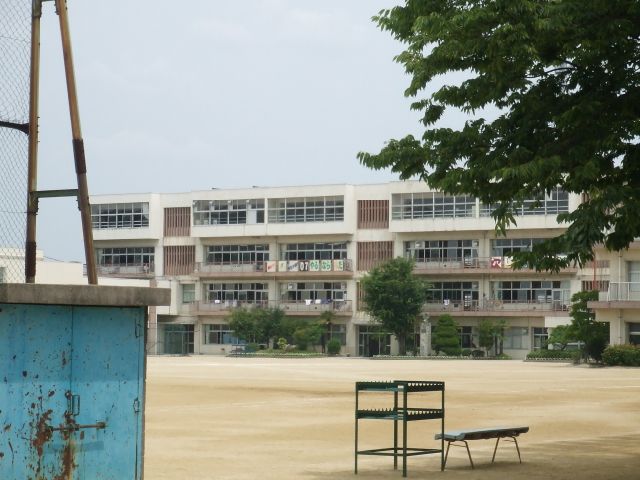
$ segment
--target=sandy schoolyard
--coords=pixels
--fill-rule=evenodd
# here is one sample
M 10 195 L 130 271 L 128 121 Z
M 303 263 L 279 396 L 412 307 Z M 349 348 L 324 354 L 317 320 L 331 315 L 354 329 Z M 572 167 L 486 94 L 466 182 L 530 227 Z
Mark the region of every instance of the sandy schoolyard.
M 149 357 L 148 365 L 146 416 L 145 480 L 292 479 L 314 480 L 401 479 L 401 471 L 394 471 L 391 457 L 359 456 L 359 474 L 354 476 L 354 383 L 361 380 L 437 380 L 446 382 L 446 429 L 528 425 L 531 431 L 518 439 L 524 463 L 520 464 L 513 443 L 501 442 L 494 465 L 490 463 L 494 442 L 476 441 L 469 443 L 477 469 L 471 470 L 464 448 L 451 448 L 445 473 L 439 471 L 439 455 L 409 457 L 407 478 L 504 480 L 535 479 L 625 480 L 640 479 L 640 368 L 593 368 L 562 363 L 526 363 L 519 361 L 469 361 L 376 360 L 355 358 L 272 359 L 201 356 L 196 357 Z M 392 446 L 392 422 L 360 420 L 360 449 Z M 412 422 L 409 426 L 409 447 L 438 448 L 439 442 L 432 440 L 440 421 Z M 416 406 L 438 406 L 439 397 L 421 393 Z M 384 397 L 373 396 L 371 402 L 387 402 Z

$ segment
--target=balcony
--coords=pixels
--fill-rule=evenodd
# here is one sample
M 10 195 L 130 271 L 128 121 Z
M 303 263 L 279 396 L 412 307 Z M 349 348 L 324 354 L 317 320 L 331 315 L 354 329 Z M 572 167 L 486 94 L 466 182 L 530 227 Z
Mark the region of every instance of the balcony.
M 202 301 L 183 305 L 183 310 L 187 313 L 199 315 L 228 315 L 230 311 L 236 308 L 281 308 L 287 315 L 294 316 L 313 316 L 318 315 L 325 311 L 331 311 L 338 315 L 350 315 L 353 313 L 352 300 L 317 300 L 295 301 L 249 301 L 233 300 L 231 301 L 212 301 L 214 302 Z
M 640 282 L 610 282 L 607 292 L 599 292 L 599 297 L 598 301 L 588 302 L 589 308 L 600 309 L 606 309 L 610 308 L 621 309 L 640 309 Z
M 152 263 L 148 265 L 97 265 L 96 267 L 98 276 L 125 278 L 153 278 L 155 274 L 154 264 Z M 83 267 L 83 272 L 86 277 L 86 263 Z
M 537 272 L 533 269 L 525 268 L 516 270 L 512 268 L 512 257 L 497 257 L 472 257 L 445 259 L 422 262 L 416 262 L 414 268 L 416 274 L 442 274 L 446 275 L 455 274 L 523 274 L 529 275 L 534 274 L 541 274 L 548 275 L 548 272 Z M 578 271 L 576 267 L 562 269 L 559 274 L 574 274 Z
M 568 312 L 570 307 L 567 303 L 560 300 L 542 301 L 487 300 L 482 301 L 474 300 L 466 300 L 458 302 L 426 303 L 423 309 L 425 313 L 436 315 L 444 313 L 449 313 L 456 316 L 471 316 L 482 317 L 491 315 L 499 317 L 530 316 L 544 316 L 551 313 L 555 316 L 568 316 Z
M 337 278 L 351 278 L 353 274 L 353 263 L 351 259 L 329 260 L 289 261 L 273 261 L 227 264 L 215 264 L 203 262 L 196 263 L 195 275 L 199 277 L 252 278 L 268 277 L 273 278 L 320 278 L 324 277 Z

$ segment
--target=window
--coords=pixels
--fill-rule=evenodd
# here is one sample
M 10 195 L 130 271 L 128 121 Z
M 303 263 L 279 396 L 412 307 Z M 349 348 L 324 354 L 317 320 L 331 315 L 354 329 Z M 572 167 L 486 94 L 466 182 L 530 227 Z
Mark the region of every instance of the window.
M 415 241 L 408 241 L 404 242 L 404 247 L 405 257 L 412 258 L 418 263 L 427 262 L 460 261 L 463 260 L 477 258 L 478 254 L 478 240 L 443 240 L 427 241 L 417 240 Z
M 535 350 L 546 349 L 548 341 L 548 332 L 547 328 L 543 327 L 533 327 L 533 349 Z
M 466 308 L 478 303 L 478 282 L 466 281 L 468 282 L 432 282 L 430 287 L 427 291 L 427 303 L 442 303 L 463 304 Z
M 591 291 L 596 290 L 600 292 L 607 292 L 609 288 L 609 280 L 596 280 L 595 282 L 592 280 L 582 280 L 581 285 L 582 291 Z
M 282 300 L 286 302 L 323 301 L 345 300 L 347 296 L 346 283 L 342 282 L 290 282 L 280 284 L 280 292 Z
M 183 304 L 187 304 L 194 303 L 195 301 L 195 284 L 183 284 L 182 287 L 182 302 Z
M 340 221 L 344 220 L 344 196 L 324 196 L 322 197 L 277 198 L 269 200 L 269 222 L 276 223 L 326 222 L 331 221 Z
M 525 280 L 523 281 L 505 281 L 491 282 L 491 288 L 495 299 L 510 303 L 553 303 L 556 308 L 564 307 L 570 304 L 570 281 L 533 281 Z
M 232 302 L 233 306 L 239 305 L 243 303 L 250 304 L 264 304 L 268 302 L 268 285 L 265 283 L 213 283 L 205 285 L 206 289 L 207 301 L 211 303 L 225 303 Z
M 347 259 L 347 242 L 339 242 L 337 243 L 299 243 L 283 245 L 281 251 L 281 260 L 300 260 Z
M 230 328 L 228 324 L 204 324 L 204 344 L 237 344 L 242 343 Z
M 629 323 L 629 343 L 633 345 L 640 346 L 640 323 Z
M 491 256 L 506 257 L 511 256 L 516 252 L 524 251 L 528 252 L 532 251 L 533 246 L 542 242 L 546 239 L 542 238 L 518 238 L 506 239 L 503 238 L 491 240 Z
M 226 225 L 249 224 L 260 224 L 264 223 L 264 199 L 236 199 L 234 200 L 198 200 L 193 202 L 193 209 L 194 225 Z
M 346 345 L 346 325 L 340 324 L 331 324 L 329 330 L 329 336 L 328 340 L 337 339 L 342 346 Z
M 262 263 L 269 260 L 269 246 L 266 244 L 258 244 L 254 245 L 219 245 L 207 246 L 205 252 L 206 263 L 219 265 L 232 264 L 255 264 Z
M 392 195 L 392 218 L 396 220 L 419 219 L 446 218 L 455 218 L 474 217 L 475 213 L 476 201 L 475 197 L 463 195 L 454 196 L 444 194 L 440 192 L 425 192 L 423 193 L 418 193 L 396 194 Z
M 149 227 L 149 203 L 137 203 L 96 204 L 91 206 L 92 228 L 97 229 L 132 228 Z
M 512 327 L 505 329 L 504 334 L 503 349 L 528 349 L 527 341 L 528 329 L 525 327 Z
M 96 248 L 97 262 L 99 266 L 147 266 L 151 272 L 153 270 L 155 251 L 154 247 L 115 247 L 111 248 Z
M 469 326 L 463 326 L 458 328 L 460 339 L 461 348 L 468 349 L 475 348 L 475 344 L 473 342 L 473 327 Z
M 514 215 L 555 215 L 569 211 L 569 201 L 568 192 L 563 191 L 561 188 L 557 187 L 551 190 L 549 194 L 544 194 L 535 198 L 527 199 L 523 201 L 521 206 L 514 208 Z M 498 205 L 487 204 L 480 204 L 480 216 L 490 216 L 492 212 Z

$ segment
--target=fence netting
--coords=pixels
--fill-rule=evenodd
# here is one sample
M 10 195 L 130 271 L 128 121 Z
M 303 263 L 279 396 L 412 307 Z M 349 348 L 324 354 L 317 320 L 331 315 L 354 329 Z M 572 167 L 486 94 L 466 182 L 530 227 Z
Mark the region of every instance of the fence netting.
M 29 124 L 29 90 L 31 35 L 31 0 L 0 0 L 0 282 L 9 282 L 20 283 L 24 282 L 24 253 L 26 233 L 27 178 L 28 164 L 28 135 L 17 127 Z

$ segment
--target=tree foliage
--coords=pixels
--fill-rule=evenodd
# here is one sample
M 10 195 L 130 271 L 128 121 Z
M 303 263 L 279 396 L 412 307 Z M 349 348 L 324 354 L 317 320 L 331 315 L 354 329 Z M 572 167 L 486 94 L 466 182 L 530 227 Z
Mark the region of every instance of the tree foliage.
M 263 309 L 257 308 L 253 309 L 241 308 L 232 310 L 229 321 L 229 327 L 237 337 L 250 343 L 268 343 L 282 334 L 286 323 L 284 320 L 284 312 L 279 309 Z
M 586 200 L 574 211 L 558 215 L 558 220 L 569 224 L 562 235 L 535 246 L 533 252 L 519 252 L 513 265 L 555 270 L 576 262 L 582 264 L 592 258 L 592 245 L 600 243 L 613 250 L 624 249 L 640 232 L 640 146 L 637 139 L 640 133 L 640 3 L 636 0 L 495 0 L 405 0 L 404 5 L 381 11 L 374 19 L 381 29 L 388 31 L 406 48 L 395 58 L 412 78 L 404 95 L 415 98 L 411 108 L 420 112 L 426 130 L 420 139 L 411 136 L 390 140 L 378 154 L 359 153 L 361 163 L 373 169 L 390 168 L 404 179 L 417 177 L 448 194 L 473 194 L 492 206 L 497 230 L 502 233 L 515 222 L 515 211 L 526 199 L 539 198 L 558 186 L 568 192 L 586 194 Z M 457 130 L 436 125 L 447 112 L 458 110 L 470 116 Z M 443 78 L 448 82 L 438 88 L 435 84 Z M 489 120 L 488 110 L 498 112 Z
M 399 257 L 381 264 L 371 270 L 361 281 L 364 297 L 365 309 L 385 330 L 394 333 L 399 343 L 399 353 L 402 355 L 406 354 L 406 338 L 414 332 L 426 298 L 426 283 L 412 275 L 414 262 L 410 260 Z
M 574 337 L 578 340 L 584 342 L 585 353 L 590 357 L 598 361 L 602 360 L 602 354 L 609 340 L 609 322 L 599 322 L 595 320 L 595 312 L 587 307 L 587 302 L 598 300 L 598 291 L 584 291 L 575 293 L 571 298 L 572 303 L 570 314 L 572 319 L 571 328 Z
M 574 330 L 571 325 L 559 325 L 554 327 L 549 335 L 548 340 L 548 344 L 551 344 L 559 350 L 565 350 L 569 343 L 573 342 L 578 341 Z
M 436 352 L 442 352 L 448 355 L 458 355 L 461 353 L 460 338 L 457 325 L 453 319 L 449 314 L 443 314 L 438 319 L 438 321 L 434 330 L 433 343 Z
M 494 321 L 489 319 L 484 319 L 479 322 L 478 332 L 479 334 L 479 346 L 485 349 L 487 355 L 492 348 L 494 348 L 495 355 L 502 354 L 502 345 L 504 338 L 504 330 L 506 327 L 506 321 L 502 319 Z

